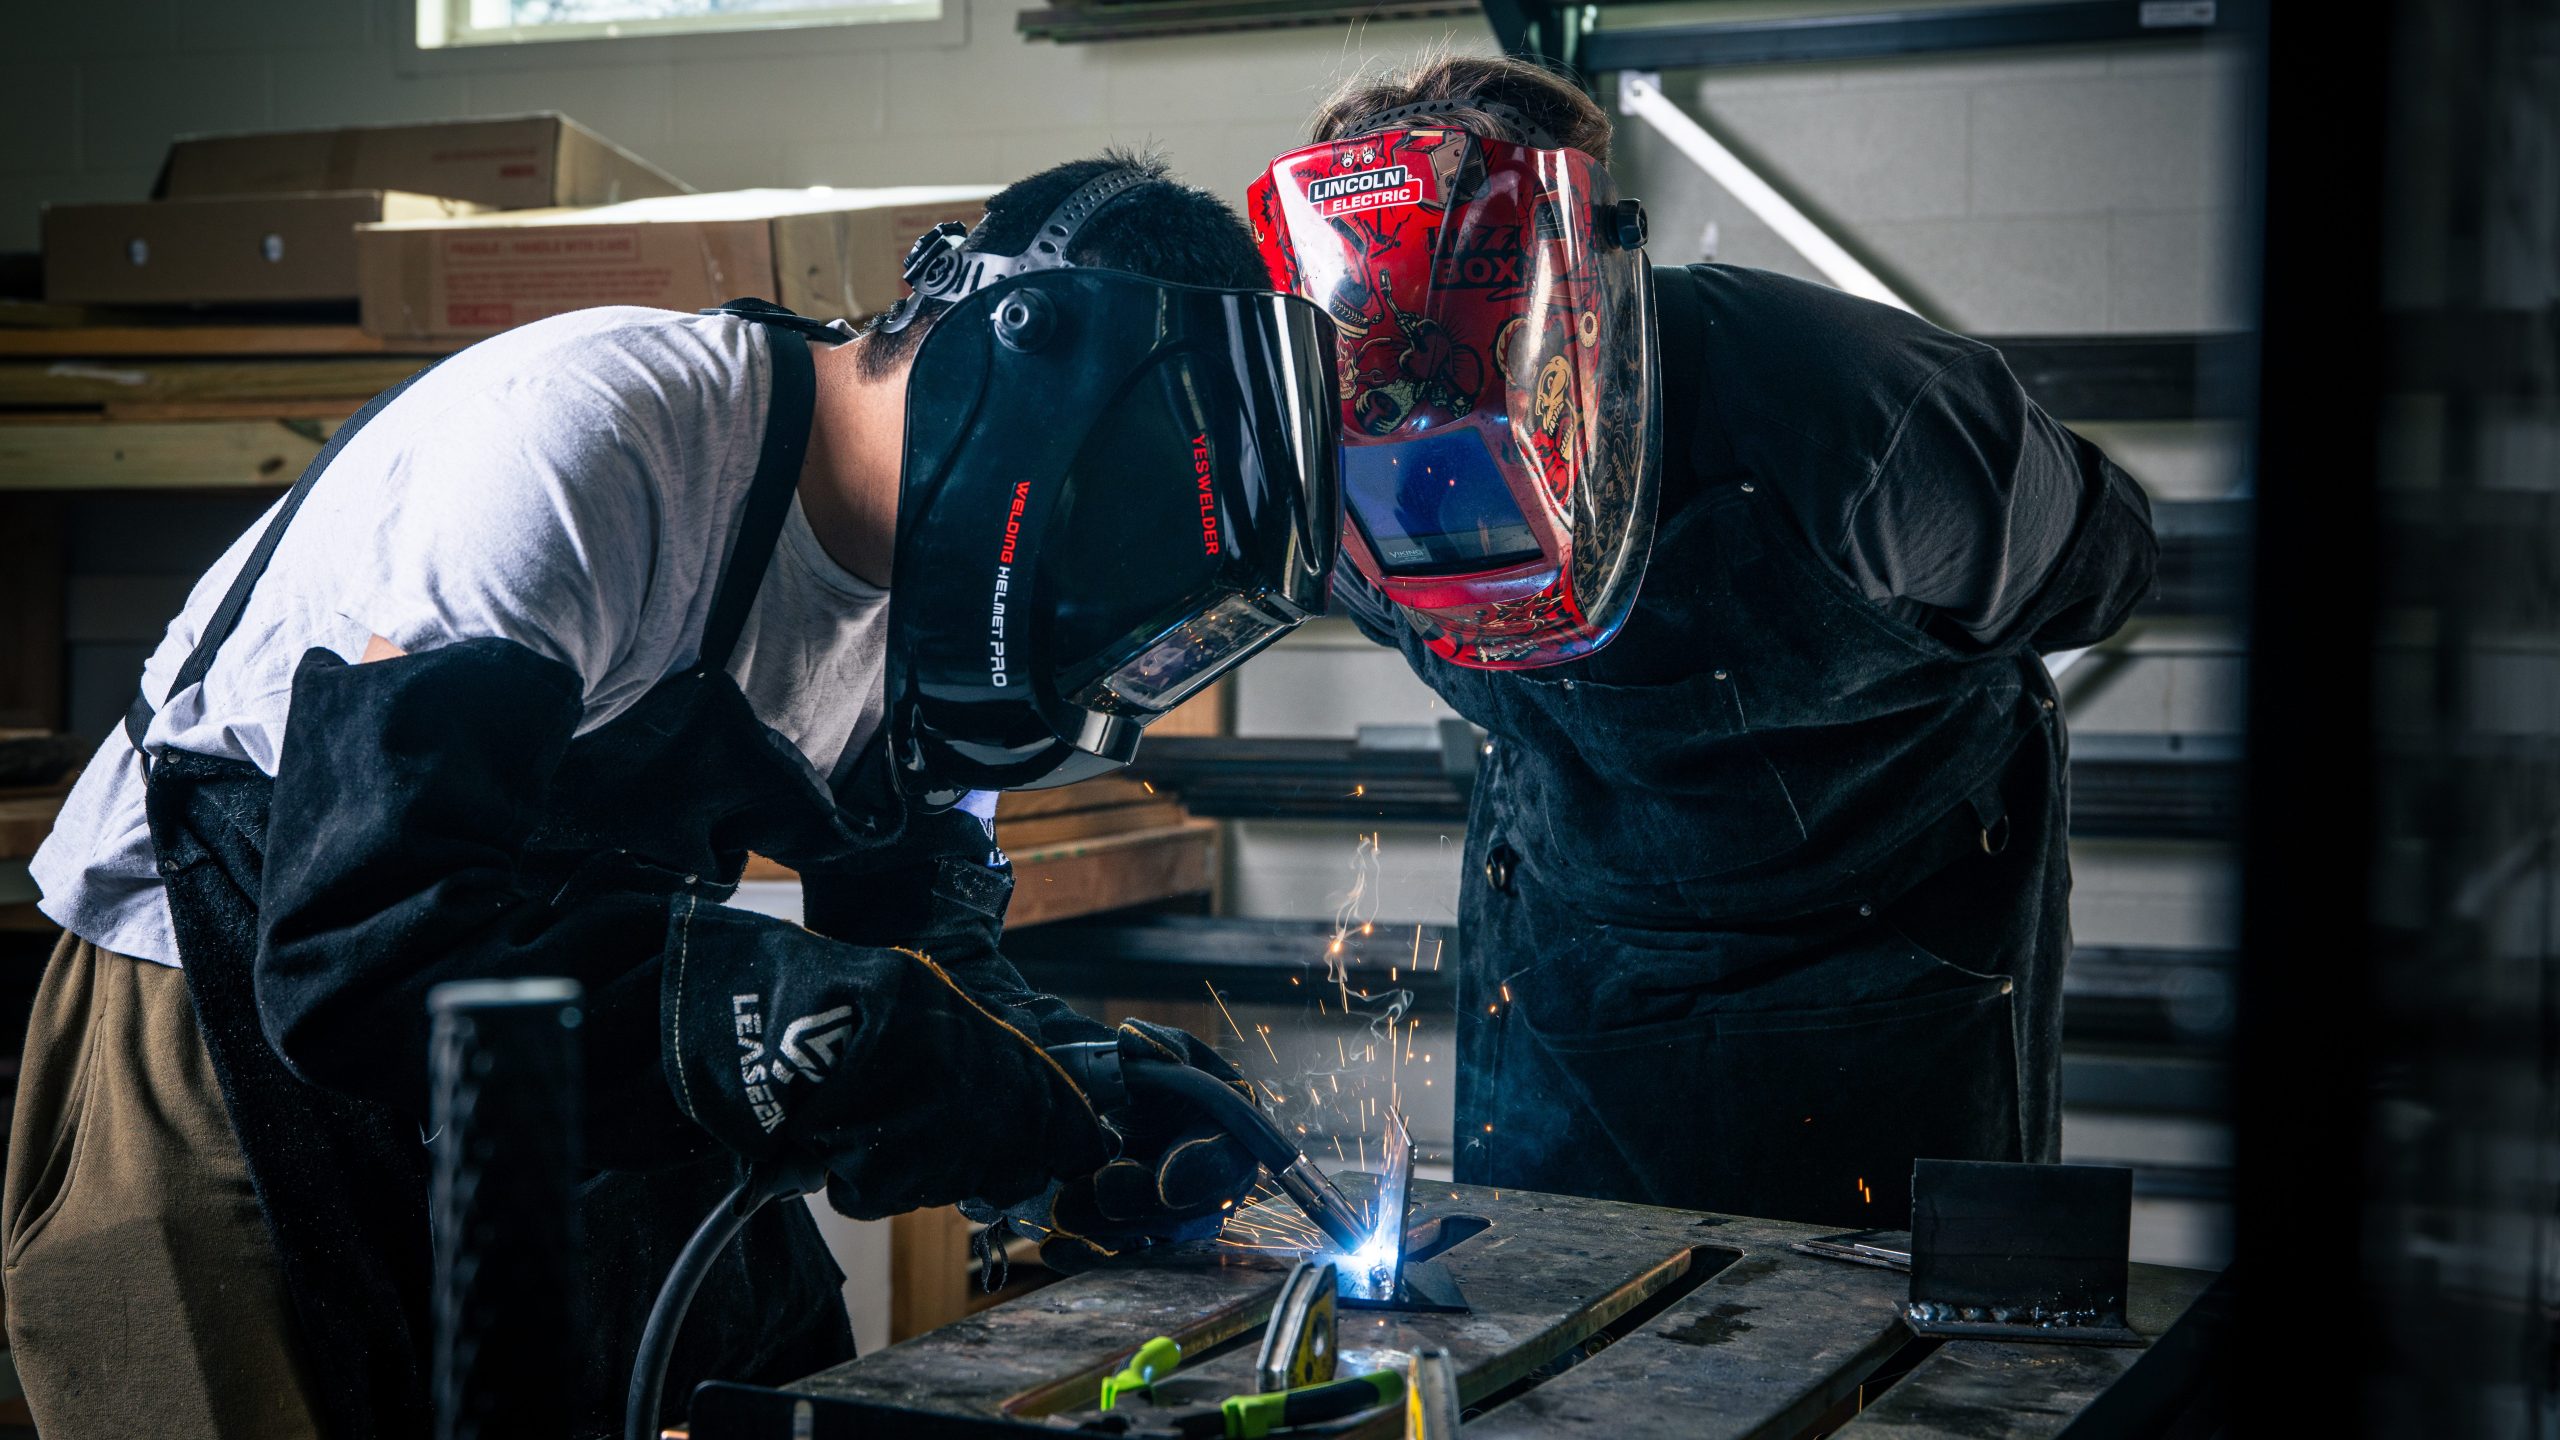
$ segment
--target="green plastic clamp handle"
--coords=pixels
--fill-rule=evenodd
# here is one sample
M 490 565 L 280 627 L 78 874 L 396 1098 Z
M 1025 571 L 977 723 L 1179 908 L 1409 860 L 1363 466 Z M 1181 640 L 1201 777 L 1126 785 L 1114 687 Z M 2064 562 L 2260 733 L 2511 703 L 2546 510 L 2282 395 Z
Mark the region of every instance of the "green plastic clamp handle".
M 1179 1366 L 1182 1356 L 1180 1344 L 1169 1337 L 1159 1336 L 1142 1343 L 1123 1370 L 1105 1377 L 1101 1383 L 1099 1409 L 1112 1410 L 1122 1395 L 1142 1390 L 1152 1393 L 1152 1383 L 1170 1374 Z
M 1406 1386 L 1401 1372 L 1386 1370 L 1286 1391 L 1229 1397 L 1220 1404 L 1227 1440 L 1258 1440 L 1282 1429 L 1348 1417 L 1376 1407 L 1401 1402 Z

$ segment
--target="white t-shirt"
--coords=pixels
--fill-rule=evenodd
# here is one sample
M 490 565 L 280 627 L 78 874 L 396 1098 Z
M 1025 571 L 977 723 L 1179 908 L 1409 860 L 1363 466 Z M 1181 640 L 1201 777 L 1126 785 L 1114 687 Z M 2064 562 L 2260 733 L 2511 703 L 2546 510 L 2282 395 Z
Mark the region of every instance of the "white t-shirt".
M 246 760 L 274 774 L 296 666 L 315 645 L 354 662 L 375 634 L 411 652 L 466 638 L 507 638 L 574 669 L 586 686 L 582 735 L 621 715 L 657 682 L 693 661 L 760 453 L 772 369 L 766 329 L 745 320 L 612 306 L 559 316 L 491 338 L 444 361 L 354 436 L 299 511 L 201 687 L 173 697 L 165 693 L 267 521 L 241 536 L 199 582 L 143 670 L 142 687 L 158 707 L 145 744 Z M 861 751 L 882 714 L 887 593 L 847 573 L 823 551 L 796 498 L 729 668 L 756 713 L 831 779 Z M 119 728 L 85 770 L 30 868 L 49 918 L 107 950 L 175 966 L 180 959 L 144 816 L 144 771 Z

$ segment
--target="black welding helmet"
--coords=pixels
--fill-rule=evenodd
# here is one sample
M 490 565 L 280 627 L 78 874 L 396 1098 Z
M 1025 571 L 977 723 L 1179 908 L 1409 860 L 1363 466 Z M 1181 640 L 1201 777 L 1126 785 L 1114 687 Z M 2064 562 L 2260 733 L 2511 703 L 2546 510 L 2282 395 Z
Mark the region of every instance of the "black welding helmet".
M 1145 173 L 1124 170 L 1076 192 L 1021 257 L 979 257 L 939 231 L 920 240 L 909 270 L 919 296 L 948 304 L 913 357 L 889 631 L 885 738 L 902 786 L 918 796 L 1063 785 L 1127 764 L 1145 726 L 1324 607 L 1340 529 L 1332 324 L 1309 302 L 1266 290 L 1192 287 L 1062 262 L 1073 229 Z

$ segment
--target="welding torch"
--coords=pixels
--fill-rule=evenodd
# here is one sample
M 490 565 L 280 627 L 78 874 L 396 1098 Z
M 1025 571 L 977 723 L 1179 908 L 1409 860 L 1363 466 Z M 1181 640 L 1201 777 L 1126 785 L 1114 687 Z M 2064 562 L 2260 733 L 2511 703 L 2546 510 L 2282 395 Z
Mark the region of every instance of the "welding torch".
M 1270 1172 L 1281 1189 L 1332 1243 L 1346 1253 L 1358 1252 L 1369 1238 L 1370 1227 L 1332 1181 L 1288 1138 L 1260 1107 L 1226 1083 L 1197 1068 L 1176 1062 L 1124 1056 L 1114 1040 L 1055 1045 L 1046 1050 L 1101 1110 L 1120 1109 L 1136 1093 L 1176 1099 L 1200 1111 L 1240 1143 Z

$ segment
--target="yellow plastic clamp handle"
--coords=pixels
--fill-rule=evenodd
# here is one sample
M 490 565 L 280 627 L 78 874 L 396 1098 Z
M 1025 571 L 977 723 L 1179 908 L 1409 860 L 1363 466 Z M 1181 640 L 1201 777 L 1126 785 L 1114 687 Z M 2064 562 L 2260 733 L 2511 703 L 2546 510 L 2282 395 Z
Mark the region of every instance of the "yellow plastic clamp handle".
M 1399 1403 L 1405 1396 L 1404 1376 L 1394 1371 L 1380 1371 L 1287 1391 L 1229 1397 L 1220 1404 L 1228 1440 L 1261 1440 L 1279 1430 L 1345 1418 L 1379 1406 Z
M 1112 1410 L 1121 1395 L 1141 1390 L 1151 1391 L 1155 1381 L 1171 1373 L 1179 1366 L 1182 1356 L 1181 1346 L 1170 1337 L 1158 1336 L 1143 1343 L 1132 1356 L 1128 1365 L 1118 1372 L 1107 1376 L 1102 1380 L 1099 1409 Z

